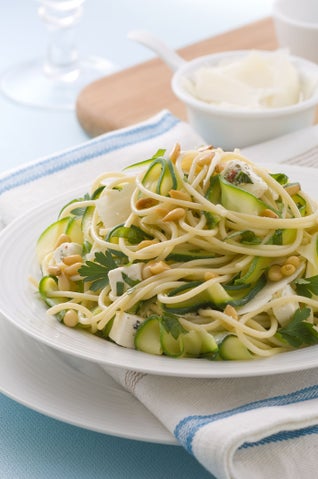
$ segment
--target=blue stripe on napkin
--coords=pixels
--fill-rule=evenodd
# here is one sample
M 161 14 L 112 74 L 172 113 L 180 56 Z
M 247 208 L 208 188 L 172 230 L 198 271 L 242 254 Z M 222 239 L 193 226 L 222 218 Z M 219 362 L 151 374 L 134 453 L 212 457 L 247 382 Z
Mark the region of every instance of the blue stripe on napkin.
M 275 443 L 288 440 L 295 439 L 305 436 L 310 435 L 318 434 L 318 425 L 313 425 L 315 426 L 311 426 L 295 430 L 287 431 L 281 431 L 278 433 L 271 435 L 260 440 L 255 442 L 247 442 L 242 445 L 239 449 L 246 449 L 252 447 L 265 445 L 271 443 Z
M 77 164 L 83 163 L 98 156 L 151 139 L 168 131 L 181 121 L 173 116 L 170 112 L 166 112 L 154 122 L 151 122 L 128 129 L 106 134 L 79 146 L 65 152 L 51 156 L 40 161 L 25 166 L 5 176 L 0 179 L 0 195 L 7 191 L 40 178 L 68 168 Z
M 177 440 L 186 448 L 189 453 L 193 454 L 193 440 L 197 432 L 203 427 L 210 423 L 238 414 L 244 413 L 248 411 L 264 407 L 282 406 L 318 398 L 318 385 L 314 385 L 285 395 L 276 396 L 244 404 L 238 407 L 232 409 L 209 415 L 201 415 L 189 416 L 180 421 L 174 430 L 174 434 Z

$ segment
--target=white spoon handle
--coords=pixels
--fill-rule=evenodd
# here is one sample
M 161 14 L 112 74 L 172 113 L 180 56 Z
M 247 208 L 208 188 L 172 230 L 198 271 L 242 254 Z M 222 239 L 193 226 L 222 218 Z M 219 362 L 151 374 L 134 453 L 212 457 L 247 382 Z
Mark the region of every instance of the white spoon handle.
M 146 31 L 138 31 L 132 31 L 128 33 L 128 38 L 137 42 L 147 47 L 154 52 L 174 71 L 179 70 L 177 69 L 187 62 L 182 58 L 173 50 L 169 48 L 166 44 L 156 37 Z

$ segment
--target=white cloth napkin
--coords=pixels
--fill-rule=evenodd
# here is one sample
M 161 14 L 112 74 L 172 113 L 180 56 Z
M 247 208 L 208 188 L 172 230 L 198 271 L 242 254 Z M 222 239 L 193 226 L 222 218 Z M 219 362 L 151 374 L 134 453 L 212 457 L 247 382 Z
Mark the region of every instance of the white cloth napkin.
M 260 479 L 265 478 L 312 479 L 317 477 L 318 426 L 318 369 L 263 377 L 212 379 L 196 379 L 164 377 L 117 369 L 106 368 L 107 372 L 141 401 L 197 460 L 218 479 Z M 89 183 L 101 172 L 112 169 L 120 169 L 122 165 L 151 157 L 159 147 L 170 149 L 177 140 L 185 148 L 197 147 L 204 142 L 187 124 L 180 121 L 168 112 L 164 111 L 149 120 L 129 128 L 104 135 L 72 149 L 29 164 L 0 176 L 0 217 L 4 226 L 17 216 L 59 194 Z M 282 162 L 307 166 L 318 166 L 318 125 L 291 135 L 244 150 L 253 161 Z

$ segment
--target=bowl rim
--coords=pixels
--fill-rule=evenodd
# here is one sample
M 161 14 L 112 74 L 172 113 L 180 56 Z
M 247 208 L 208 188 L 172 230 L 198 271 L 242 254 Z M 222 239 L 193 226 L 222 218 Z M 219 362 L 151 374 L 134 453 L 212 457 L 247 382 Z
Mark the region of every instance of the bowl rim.
M 287 24 L 298 27 L 303 28 L 314 31 L 318 30 L 318 22 L 308 22 L 303 20 L 299 20 L 291 15 L 281 7 L 286 3 L 285 0 L 276 0 L 273 4 L 272 13 L 274 20 L 279 20 Z
M 251 50 L 234 50 L 214 53 L 198 57 L 186 62 L 174 73 L 171 82 L 171 87 L 175 95 L 189 107 L 193 109 L 207 113 L 211 113 L 216 114 L 221 117 L 267 118 L 271 118 L 283 116 L 290 116 L 311 108 L 318 104 L 318 82 L 313 94 L 307 99 L 293 105 L 271 109 L 261 108 L 253 110 L 246 108 L 226 108 L 205 102 L 196 98 L 185 90 L 180 84 L 181 80 L 185 76 L 191 71 L 195 71 L 195 67 L 198 67 L 206 62 L 215 61 L 232 57 L 237 58 L 248 54 L 252 52 L 261 52 L 265 54 L 271 54 L 276 50 L 269 50 L 253 49 Z M 311 69 L 317 72 L 317 80 L 318 78 L 318 64 L 297 56 L 290 55 L 290 58 L 293 63 L 298 63 Z

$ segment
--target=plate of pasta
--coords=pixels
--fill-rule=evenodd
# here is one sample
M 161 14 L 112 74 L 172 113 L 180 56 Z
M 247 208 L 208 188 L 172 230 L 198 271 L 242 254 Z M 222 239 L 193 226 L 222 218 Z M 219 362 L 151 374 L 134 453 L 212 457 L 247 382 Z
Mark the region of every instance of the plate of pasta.
M 151 157 L 117 171 L 106 172 L 98 177 L 93 184 L 49 201 L 10 224 L 0 236 L 1 290 L 0 311 L 24 332 L 59 350 L 104 364 L 158 374 L 194 377 L 217 377 L 273 374 L 318 366 L 318 208 L 315 199 L 315 170 L 284 165 L 257 165 L 236 151 L 228 152 L 209 146 L 184 151 L 177 143 L 170 153 L 160 148 Z

